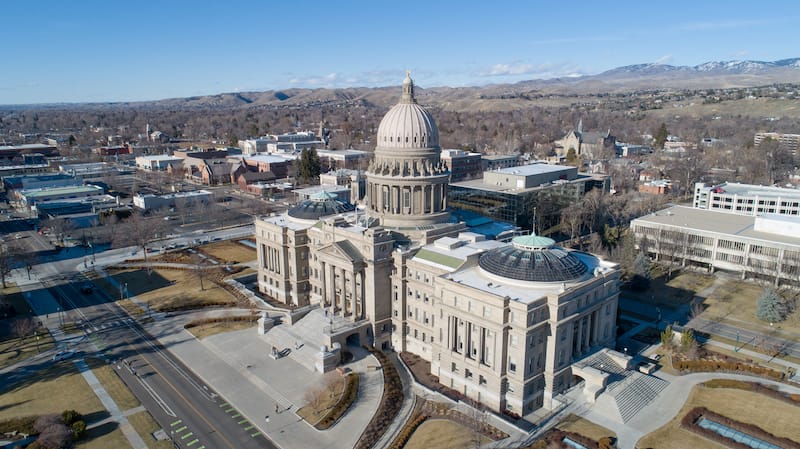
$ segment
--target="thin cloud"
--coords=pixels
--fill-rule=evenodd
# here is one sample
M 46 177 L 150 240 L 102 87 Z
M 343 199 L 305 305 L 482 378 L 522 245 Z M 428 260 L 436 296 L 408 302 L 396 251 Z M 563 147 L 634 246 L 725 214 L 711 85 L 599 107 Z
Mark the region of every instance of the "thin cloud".
M 568 44 L 592 42 L 622 41 L 622 37 L 602 36 L 589 36 L 585 37 L 578 37 L 558 38 L 539 40 L 531 42 L 532 45 L 555 45 Z
M 544 64 L 530 64 L 517 61 L 509 63 L 498 63 L 477 72 L 476 75 L 480 77 L 504 77 L 527 76 L 545 78 L 549 78 L 567 76 L 578 76 L 582 73 L 572 63 Z
M 289 75 L 285 82 L 293 86 L 302 87 L 318 87 L 333 88 L 350 87 L 371 86 L 392 84 L 396 84 L 403 80 L 406 71 L 397 69 L 399 70 L 386 70 L 362 72 L 351 74 L 344 74 L 336 72 L 332 72 L 324 75 L 307 75 L 301 76 L 293 75 Z
M 672 60 L 673 56 L 670 54 L 662 56 L 654 61 L 654 64 L 666 64 L 670 62 Z
M 696 22 L 691 22 L 680 25 L 676 28 L 679 30 L 686 31 L 706 31 L 724 29 L 729 29 L 746 28 L 764 25 L 771 23 L 771 21 L 763 19 L 749 19 L 745 20 L 720 20 Z

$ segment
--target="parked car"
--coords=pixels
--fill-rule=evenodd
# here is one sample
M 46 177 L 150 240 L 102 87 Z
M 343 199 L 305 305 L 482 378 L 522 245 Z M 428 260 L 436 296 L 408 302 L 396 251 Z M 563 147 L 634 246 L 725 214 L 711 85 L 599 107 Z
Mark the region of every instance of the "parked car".
M 71 350 L 63 350 L 58 352 L 52 357 L 53 361 L 59 361 L 67 359 L 71 357 L 75 354 L 75 351 Z

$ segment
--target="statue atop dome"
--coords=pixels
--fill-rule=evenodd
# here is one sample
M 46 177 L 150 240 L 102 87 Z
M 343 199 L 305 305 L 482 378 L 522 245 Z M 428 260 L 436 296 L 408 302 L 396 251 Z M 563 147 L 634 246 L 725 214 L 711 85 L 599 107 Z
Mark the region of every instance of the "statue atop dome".
M 401 97 L 401 103 L 416 103 L 416 100 L 414 96 L 414 88 L 413 81 L 410 76 L 410 70 L 406 70 L 406 76 L 403 82 L 403 91 Z

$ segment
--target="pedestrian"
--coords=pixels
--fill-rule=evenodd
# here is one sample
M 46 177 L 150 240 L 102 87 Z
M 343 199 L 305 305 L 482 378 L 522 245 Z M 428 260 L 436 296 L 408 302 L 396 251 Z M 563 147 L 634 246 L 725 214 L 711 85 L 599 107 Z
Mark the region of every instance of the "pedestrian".
M 279 413 L 279 407 L 277 403 L 275 405 L 275 413 Z

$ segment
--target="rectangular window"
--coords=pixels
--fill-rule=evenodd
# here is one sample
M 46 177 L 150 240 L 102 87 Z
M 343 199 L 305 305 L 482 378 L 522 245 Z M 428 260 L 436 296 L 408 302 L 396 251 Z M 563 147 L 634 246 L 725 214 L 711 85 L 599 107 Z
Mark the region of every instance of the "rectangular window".
M 508 366 L 508 370 L 513 373 L 517 372 L 516 371 L 517 366 L 516 365 L 516 361 L 513 359 L 509 358 Z
M 404 189 L 403 194 L 403 207 L 406 208 L 410 208 L 410 204 L 411 198 L 410 191 Z

